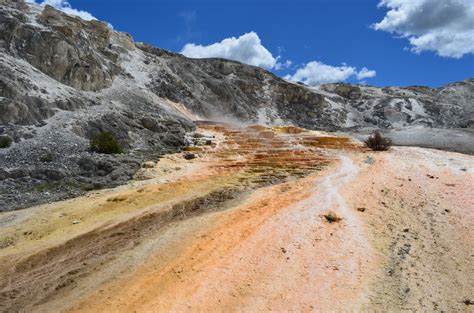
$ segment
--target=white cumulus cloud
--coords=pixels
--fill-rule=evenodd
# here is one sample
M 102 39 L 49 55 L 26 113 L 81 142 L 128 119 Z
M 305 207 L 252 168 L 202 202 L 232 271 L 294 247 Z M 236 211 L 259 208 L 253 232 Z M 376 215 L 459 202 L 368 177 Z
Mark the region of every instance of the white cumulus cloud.
M 386 31 L 408 39 L 411 45 L 411 51 L 418 53 L 425 51 L 434 51 L 439 55 L 445 57 L 459 58 L 466 54 L 470 54 L 474 53 L 474 0 L 381 0 L 378 6 L 389 8 L 383 20 L 371 26 L 376 30 Z
M 274 67 L 277 70 L 281 70 L 289 68 L 294 63 L 290 60 L 286 60 L 285 62 L 281 63 L 282 62 L 277 62 Z
M 271 69 L 277 66 L 278 57 L 274 57 L 270 51 L 263 46 L 257 33 L 253 32 L 249 32 L 237 38 L 235 37 L 226 38 L 220 42 L 214 43 L 206 46 L 189 43 L 184 46 L 181 52 L 184 55 L 191 58 L 224 58 L 239 61 L 244 63 L 261 67 L 267 69 Z
M 285 79 L 297 82 L 302 82 L 308 85 L 316 86 L 321 84 L 345 81 L 350 78 L 355 77 L 359 80 L 366 78 L 374 77 L 377 73 L 364 67 L 361 71 L 357 71 L 356 67 L 345 65 L 347 64 L 342 64 L 342 66 L 331 66 L 318 61 L 311 61 L 301 68 L 297 69 L 294 74 L 285 76 Z
M 370 70 L 365 67 L 363 67 L 357 74 L 356 76 L 358 80 L 362 80 L 366 78 L 371 78 L 376 76 L 376 71 L 374 70 Z

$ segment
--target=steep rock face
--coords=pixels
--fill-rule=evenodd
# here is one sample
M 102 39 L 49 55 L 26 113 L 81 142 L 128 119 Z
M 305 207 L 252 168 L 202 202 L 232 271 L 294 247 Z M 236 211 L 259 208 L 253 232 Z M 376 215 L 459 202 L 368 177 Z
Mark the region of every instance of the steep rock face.
M 25 3 L 18 1 L 11 4 L 8 8 L 0 11 L 0 23 L 1 27 L 0 38 L 1 47 L 5 49 L 13 55 L 22 58 L 41 71 L 60 82 L 75 88 L 87 91 L 96 91 L 111 86 L 113 79 L 121 70 L 117 62 L 118 54 L 113 48 L 112 32 L 105 23 L 95 21 L 85 22 L 80 19 L 69 16 L 47 5 L 39 15 L 28 15 L 23 12 L 29 8 Z
M 97 97 L 86 97 L 73 88 L 58 84 L 53 78 L 47 76 L 37 69 L 33 67 L 27 62 L 9 55 L 0 53 L 0 112 L 0 124 L 7 125 L 31 125 L 39 123 L 51 117 L 59 110 L 74 110 L 97 104 Z

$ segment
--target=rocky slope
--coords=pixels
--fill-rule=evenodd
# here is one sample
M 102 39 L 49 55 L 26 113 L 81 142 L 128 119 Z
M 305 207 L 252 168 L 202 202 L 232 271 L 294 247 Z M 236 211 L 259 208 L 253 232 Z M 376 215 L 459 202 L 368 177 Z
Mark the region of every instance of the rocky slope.
M 141 43 L 135 43 L 130 35 L 110 30 L 105 23 L 94 21 L 87 22 L 64 14 L 49 6 L 43 8 L 20 0 L 0 0 L 0 135 L 9 135 L 15 142 L 8 149 L 0 149 L 0 210 L 9 210 L 80 193 L 86 190 L 121 184 L 132 177 L 144 159 L 187 146 L 186 133 L 195 129 L 193 121 L 202 119 L 265 124 L 293 124 L 312 129 L 341 130 L 376 127 L 393 128 L 415 125 L 448 128 L 472 128 L 474 124 L 474 80 L 468 80 L 437 89 L 422 87 L 396 88 L 381 88 L 333 84 L 314 88 L 288 82 L 260 68 L 222 59 L 192 59 Z M 112 131 L 125 148 L 127 153 L 117 156 L 102 155 L 89 152 L 89 139 L 100 131 Z
M 354 86 L 342 84 L 331 84 L 312 89 L 324 95 L 326 100 L 335 108 L 339 105 L 346 116 L 345 125 L 338 126 L 354 127 L 359 128 L 376 126 L 380 128 L 395 128 L 411 126 L 421 126 L 437 128 L 474 128 L 474 79 L 469 79 L 462 82 L 453 83 L 441 88 L 433 88 L 417 86 L 400 88 L 396 87 L 379 88 L 367 86 Z

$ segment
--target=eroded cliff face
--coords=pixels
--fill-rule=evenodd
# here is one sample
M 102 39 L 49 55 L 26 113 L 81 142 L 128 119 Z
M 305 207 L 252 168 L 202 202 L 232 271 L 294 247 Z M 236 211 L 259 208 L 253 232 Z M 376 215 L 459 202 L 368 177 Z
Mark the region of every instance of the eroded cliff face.
M 14 2 L 6 9 L 2 10 L 1 20 L 2 28 L 1 38 L 2 47 L 12 55 L 23 59 L 44 73 L 62 83 L 80 90 L 89 91 L 97 91 L 111 86 L 113 77 L 120 73 L 120 67 L 117 61 L 119 52 L 114 47 L 115 37 L 125 35 L 111 31 L 105 23 L 94 21 L 87 22 L 77 18 L 71 17 L 56 10 L 50 6 L 45 6 L 41 13 L 34 11 L 39 9 L 20 2 Z M 133 49 L 133 44 L 131 38 L 123 38 L 128 40 L 128 47 L 125 40 L 121 41 L 121 47 Z

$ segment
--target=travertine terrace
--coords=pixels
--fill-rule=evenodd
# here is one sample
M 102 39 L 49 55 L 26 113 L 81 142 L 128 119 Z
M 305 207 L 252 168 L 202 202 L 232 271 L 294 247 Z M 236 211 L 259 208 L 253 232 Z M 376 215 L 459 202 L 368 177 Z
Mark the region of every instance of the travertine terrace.
M 474 206 L 471 194 L 474 158 L 470 156 L 417 148 L 397 148 L 382 154 L 368 152 L 351 139 L 294 127 L 238 126 L 201 122 L 194 136 L 196 144 L 183 153 L 167 155 L 155 162 L 147 162 L 135 176 L 136 180 L 122 187 L 91 193 L 83 197 L 0 215 L 0 303 L 2 311 L 73 312 L 251 311 L 404 310 L 466 310 L 473 295 L 472 263 Z M 196 157 L 188 161 L 182 156 L 192 152 Z M 333 223 L 329 215 L 338 217 Z
M 167 156 L 160 160 L 154 168 L 143 168 L 136 176 L 138 181 L 118 189 L 89 194 L 85 197 L 17 212 L 7 213 L 2 216 L 1 242 L 2 254 L 2 304 L 12 310 L 28 307 L 54 295 L 63 289 L 67 290 L 76 286 L 80 277 L 86 277 L 95 271 L 100 271 L 125 251 L 132 250 L 148 237 L 157 235 L 171 223 L 213 211 L 221 211 L 247 201 L 254 190 L 264 187 L 298 179 L 323 170 L 332 160 L 316 147 L 321 140 L 321 146 L 356 148 L 348 139 L 318 134 L 293 127 L 270 128 L 257 126 L 245 127 L 234 127 L 204 123 L 195 136 L 210 140 L 210 145 L 188 147 L 188 152 Z M 199 157 L 193 160 L 185 160 L 182 155 L 191 151 Z M 32 284 L 31 275 L 38 275 L 35 280 L 41 285 Z

